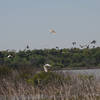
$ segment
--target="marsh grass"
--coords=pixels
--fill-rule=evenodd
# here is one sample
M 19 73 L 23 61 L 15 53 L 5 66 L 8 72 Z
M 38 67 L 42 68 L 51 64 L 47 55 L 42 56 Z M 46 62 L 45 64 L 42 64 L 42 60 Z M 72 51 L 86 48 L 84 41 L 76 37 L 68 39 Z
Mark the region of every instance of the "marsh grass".
M 69 74 L 64 75 L 61 73 L 59 74 L 55 72 L 46 73 L 42 72 L 38 73 L 35 73 L 33 76 L 32 72 L 30 71 L 26 71 L 22 72 L 22 73 L 17 70 L 12 70 L 11 74 L 4 77 L 0 77 L 0 100 L 100 100 L 100 97 L 99 90 L 100 92 L 99 81 L 98 84 L 96 78 L 92 75 L 81 75 L 81 74 L 76 76 Z M 33 84 L 31 84 L 27 83 L 27 79 L 33 79 L 34 76 L 39 78 L 40 78 L 39 75 L 42 77 L 43 82 L 46 81 L 46 83 L 41 85 Z M 20 75 L 24 73 L 29 74 L 29 76 L 22 78 L 24 77 Z M 62 81 L 61 82 L 60 84 L 58 80 Z M 56 74 L 56 78 L 54 80 L 54 78 Z M 50 75 L 53 75 L 51 78 Z M 60 78 L 57 77 L 61 76 L 60 77 Z M 50 81 L 49 79 L 50 76 Z M 35 80 L 30 80 L 33 81 Z M 31 72 L 31 74 L 28 73 L 30 73 Z M 39 74 L 41 73 L 41 75 Z

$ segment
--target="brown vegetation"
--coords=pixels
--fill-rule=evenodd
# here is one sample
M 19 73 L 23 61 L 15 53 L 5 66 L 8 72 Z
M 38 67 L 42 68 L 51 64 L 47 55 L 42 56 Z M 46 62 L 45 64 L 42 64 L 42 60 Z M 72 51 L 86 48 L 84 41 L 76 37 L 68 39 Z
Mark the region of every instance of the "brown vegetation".
M 65 76 L 61 73 L 60 74 L 53 72 L 49 72 L 47 73 L 43 72 L 39 72 L 37 73 L 36 69 L 35 71 L 23 69 L 22 71 L 12 69 L 11 71 L 10 69 L 10 74 L 6 73 L 8 74 L 2 73 L 3 74 L 5 74 L 0 76 L 0 100 L 100 100 L 100 96 L 99 92 L 100 90 L 98 86 L 100 86 L 99 85 L 96 79 L 91 75 L 79 75 L 77 76 L 69 75 L 67 72 Z M 38 83 L 38 85 L 34 84 L 34 82 L 36 79 L 40 79 L 41 77 L 41 81 L 42 81 L 45 83 L 41 84 L 43 82 Z M 52 80 L 50 76 L 50 75 L 53 75 Z M 6 68 L 6 72 L 7 71 L 6 67 L 4 70 L 4 72 Z M 34 81 L 34 77 L 34 76 L 36 77 Z M 29 81 L 31 82 L 26 82 Z M 3 72 L 3 68 L 2 71 Z M 44 81 L 45 79 L 45 82 Z M 50 82 L 47 82 L 48 81 Z

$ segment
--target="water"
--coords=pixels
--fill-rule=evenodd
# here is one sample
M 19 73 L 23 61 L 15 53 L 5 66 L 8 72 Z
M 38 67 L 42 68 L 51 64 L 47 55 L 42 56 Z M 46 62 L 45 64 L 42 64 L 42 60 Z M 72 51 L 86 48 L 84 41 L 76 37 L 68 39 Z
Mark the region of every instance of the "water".
M 100 69 L 86 69 L 84 70 L 62 70 L 62 72 L 66 73 L 69 72 L 67 73 L 78 75 L 76 74 L 81 74 L 94 75 L 95 77 L 100 79 Z

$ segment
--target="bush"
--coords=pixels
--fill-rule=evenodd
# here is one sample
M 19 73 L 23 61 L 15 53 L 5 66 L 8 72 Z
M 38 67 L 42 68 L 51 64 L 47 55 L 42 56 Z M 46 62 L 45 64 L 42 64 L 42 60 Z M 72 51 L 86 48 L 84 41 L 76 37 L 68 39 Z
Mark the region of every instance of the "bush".
M 36 86 L 41 86 L 39 85 L 44 86 L 52 83 L 55 84 L 62 84 L 62 80 L 65 78 L 63 76 L 53 72 L 41 72 L 36 74 L 35 74 L 33 78 L 27 80 L 27 82 L 32 84 Z
M 85 75 L 79 74 L 78 77 L 80 80 L 94 80 L 95 79 L 93 75 Z
M 12 72 L 11 68 L 3 66 L 0 66 L 0 77 L 3 76 L 7 76 L 11 74 Z
M 76 66 L 76 68 L 79 67 L 85 67 L 87 65 L 83 62 L 79 62 L 81 63 L 73 63 L 68 66 L 75 68 Z

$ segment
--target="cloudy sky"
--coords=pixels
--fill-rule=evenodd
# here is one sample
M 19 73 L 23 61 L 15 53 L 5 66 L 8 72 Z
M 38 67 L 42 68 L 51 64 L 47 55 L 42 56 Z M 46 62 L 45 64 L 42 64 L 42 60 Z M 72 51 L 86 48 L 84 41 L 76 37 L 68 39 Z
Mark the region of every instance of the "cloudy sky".
M 49 48 L 53 48 L 57 46 L 61 48 L 64 48 L 71 47 L 73 41 L 77 41 L 77 45 L 86 43 L 89 41 L 95 40 L 97 41 L 97 45 L 100 45 L 100 0 L 0 0 L 0 50 L 11 49 L 17 49 L 15 50 L 24 49 L 28 43 L 31 49 Z M 54 29 L 56 32 L 56 34 L 49 33 L 49 29 Z

